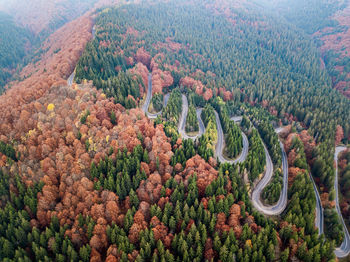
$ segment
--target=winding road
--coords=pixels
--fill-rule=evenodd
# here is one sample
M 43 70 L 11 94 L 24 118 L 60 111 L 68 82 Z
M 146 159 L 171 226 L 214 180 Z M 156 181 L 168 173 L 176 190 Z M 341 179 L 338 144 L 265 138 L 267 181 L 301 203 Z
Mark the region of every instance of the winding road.
M 282 142 L 280 140 L 280 146 L 282 153 L 283 186 L 279 200 L 275 205 L 267 206 L 262 203 L 261 198 L 261 194 L 263 190 L 269 183 L 273 176 L 273 164 L 266 146 L 263 142 L 266 160 L 265 174 L 254 189 L 252 193 L 252 202 L 255 208 L 266 215 L 279 215 L 286 209 L 288 197 L 287 195 L 288 185 L 288 165 L 287 156 Z M 335 181 L 336 201 L 336 209 L 344 229 L 344 238 L 343 242 L 334 252 L 338 258 L 343 258 L 349 255 L 350 251 L 350 238 L 349 233 L 342 217 L 339 205 L 338 182 L 338 154 L 346 149 L 346 147 L 336 147 L 336 149 L 334 157 L 336 165 L 336 177 Z M 215 111 L 218 138 L 215 153 L 221 163 L 242 163 L 246 158 L 248 154 L 249 144 L 247 137 L 244 132 L 242 132 L 243 144 L 243 148 L 239 157 L 234 160 L 228 160 L 223 156 L 224 140 L 224 136 L 220 119 L 218 113 Z M 182 93 L 182 110 L 179 122 L 178 130 L 181 136 L 186 139 L 195 139 L 202 135 L 205 131 L 205 127 L 201 117 L 202 108 L 197 108 L 196 111 L 199 127 L 198 135 L 192 136 L 187 135 L 185 129 L 188 110 L 188 101 L 186 96 Z M 319 235 L 324 234 L 324 209 L 323 209 L 319 192 L 311 174 L 309 174 L 312 181 L 316 199 L 316 214 L 315 225 L 319 230 Z M 142 109 L 148 117 L 152 119 L 160 115 L 162 111 L 154 114 L 147 111 L 152 98 L 152 75 L 149 73 L 148 80 L 148 89 L 145 102 L 142 107 Z M 170 94 L 164 95 L 163 108 L 166 107 Z M 71 85 L 74 77 L 74 71 L 68 80 L 68 84 Z M 241 121 L 242 117 L 238 116 L 230 119 L 236 122 Z M 280 133 L 284 128 L 277 128 L 275 133 Z
M 266 206 L 261 202 L 260 197 L 262 191 L 270 181 L 273 175 L 273 166 L 271 158 L 265 145 L 264 146 L 266 161 L 266 167 L 265 174 L 252 193 L 252 198 L 253 204 L 256 208 L 258 210 L 267 215 L 278 215 L 283 212 L 287 204 L 288 174 L 288 165 L 286 153 L 281 141 L 280 145 L 282 152 L 283 187 L 280 198 L 276 204 L 272 206 Z M 242 131 L 243 148 L 241 153 L 238 158 L 231 160 L 226 159 L 223 155 L 224 141 L 224 136 L 220 119 L 218 113 L 215 111 L 218 138 L 215 153 L 221 163 L 242 163 L 248 155 L 249 143 L 246 135 Z M 178 129 L 181 136 L 186 139 L 188 138 L 195 139 L 204 133 L 205 129 L 204 125 L 200 116 L 202 109 L 200 108 L 196 109 L 197 118 L 199 123 L 199 133 L 195 136 L 188 136 L 185 131 L 186 120 L 188 112 L 188 101 L 186 96 L 182 93 L 182 111 L 180 116 Z M 143 110 L 149 118 L 156 118 L 161 112 L 154 114 L 148 112 L 149 105 L 152 97 L 152 83 L 151 74 L 149 74 L 148 81 L 148 89 L 145 102 L 142 107 Z M 164 98 L 164 107 L 165 107 L 169 97 L 168 93 Z M 233 117 L 232 120 L 236 121 L 240 121 L 242 117 Z
M 178 130 L 181 136 L 186 139 L 190 139 L 194 140 L 200 136 L 205 132 L 205 127 L 201 117 L 202 108 L 197 108 L 196 111 L 199 127 L 199 132 L 196 136 L 191 136 L 187 135 L 185 130 L 186 122 L 188 111 L 188 102 L 187 98 L 183 93 L 182 95 L 182 110 L 179 122 Z M 145 113 L 150 119 L 154 119 L 163 112 L 161 111 L 157 113 L 150 113 L 148 110 L 152 97 L 152 76 L 153 75 L 149 74 L 148 79 L 148 89 L 146 99 L 142 107 L 142 109 Z M 164 108 L 165 108 L 168 102 L 170 96 L 170 92 L 164 96 L 163 107 Z
M 223 155 L 224 141 L 224 136 L 222 127 L 220 119 L 218 113 L 214 111 L 216 119 L 217 131 L 218 138 L 216 146 L 215 154 L 219 161 L 223 163 L 231 163 L 229 164 L 236 163 L 240 163 L 244 162 L 248 154 L 249 145 L 247 137 L 244 132 L 241 132 L 243 141 L 243 146 L 241 154 L 235 159 L 233 160 L 226 159 Z M 238 119 L 240 118 L 238 117 L 234 117 Z
M 335 150 L 334 158 L 336 167 L 334 187 L 335 187 L 336 195 L 336 208 L 338 215 L 340 218 L 343 228 L 344 235 L 344 239 L 342 243 L 339 247 L 335 249 L 335 255 L 339 258 L 343 258 L 349 255 L 350 251 L 350 238 L 349 233 L 341 213 L 339 202 L 338 181 L 338 155 L 342 152 L 347 149 L 346 147 L 342 146 L 338 146 Z
M 282 213 L 286 207 L 287 203 L 288 178 L 288 167 L 287 156 L 283 145 L 280 140 L 280 145 L 282 152 L 282 159 L 283 181 L 283 186 L 280 197 L 278 201 L 275 205 L 265 206 L 261 201 L 260 197 L 263 190 L 269 183 L 272 178 L 273 174 L 273 164 L 271 158 L 267 149 L 264 143 L 263 143 L 266 159 L 266 168 L 264 176 L 259 182 L 252 192 L 252 201 L 255 208 L 261 212 L 267 215 L 278 215 Z
M 187 115 L 188 115 L 188 102 L 187 98 L 183 93 L 182 95 L 182 112 L 180 117 L 178 130 L 181 136 L 185 139 L 190 139 L 194 140 L 202 135 L 205 131 L 205 127 L 201 117 L 202 108 L 198 108 L 196 109 L 196 113 L 198 121 L 199 127 L 199 131 L 197 135 L 193 136 L 191 136 L 187 135 L 186 131 L 185 131 Z
M 144 111 L 148 118 L 153 119 L 157 118 L 162 112 L 163 111 L 160 111 L 156 113 L 151 113 L 148 111 L 149 107 L 152 97 L 152 76 L 151 72 L 148 76 L 148 89 L 145 102 L 144 103 L 142 107 L 143 112 Z M 165 95 L 163 101 L 163 108 L 165 108 L 169 99 L 170 94 L 169 93 Z
M 288 167 L 287 156 L 281 141 L 280 140 L 280 145 L 282 152 L 283 187 L 279 200 L 275 205 L 269 206 L 265 206 L 261 201 L 260 197 L 263 190 L 268 184 L 272 178 L 273 174 L 273 164 L 268 151 L 264 143 L 263 143 L 266 159 L 266 164 L 264 177 L 259 182 L 252 192 L 252 201 L 255 208 L 266 215 L 278 215 L 282 213 L 286 207 L 287 203 L 288 175 Z M 334 188 L 336 192 L 336 210 L 343 226 L 344 235 L 344 239 L 340 247 L 336 248 L 334 252 L 338 258 L 344 258 L 350 254 L 350 236 L 341 213 L 339 202 L 338 181 L 338 155 L 347 148 L 343 146 L 338 146 L 335 150 L 334 158 L 336 167 Z M 218 139 L 215 153 L 221 163 L 242 163 L 246 158 L 248 154 L 249 145 L 247 137 L 242 131 L 243 147 L 241 154 L 234 160 L 227 159 L 223 156 L 224 140 L 224 136 L 219 116 L 217 112 L 215 111 Z M 201 117 L 202 108 L 197 108 L 196 111 L 199 127 L 198 135 L 192 136 L 187 135 L 185 129 L 188 110 L 188 104 L 187 97 L 182 93 L 182 111 L 179 122 L 179 132 L 182 137 L 186 139 L 195 139 L 202 135 L 205 131 L 205 127 Z M 319 192 L 311 174 L 309 174 L 314 188 L 316 200 L 316 215 L 315 224 L 319 231 L 319 235 L 324 234 L 324 210 L 321 201 Z M 150 113 L 148 110 L 152 97 L 152 74 L 149 74 L 148 79 L 148 89 L 145 102 L 142 107 L 142 109 L 149 118 L 153 119 L 160 115 L 162 111 L 155 113 Z M 68 86 L 72 86 L 75 75 L 75 68 L 74 70 L 67 80 Z M 170 94 L 164 95 L 163 108 L 166 107 Z M 237 122 L 242 120 L 242 116 L 237 116 L 230 119 Z M 96 32 L 95 25 L 92 29 L 92 37 L 95 38 Z M 279 128 L 275 130 L 278 134 L 283 128 Z
M 315 224 L 316 226 L 319 230 L 319 235 L 323 234 L 324 232 L 324 210 L 322 206 L 322 201 L 321 203 L 320 195 L 318 191 L 317 187 L 311 174 L 309 174 L 311 181 L 312 181 L 316 199 L 316 215 Z
M 216 120 L 218 136 L 218 140 L 215 153 L 220 161 L 224 163 L 226 162 L 231 163 L 240 163 L 244 162 L 248 154 L 249 145 L 248 140 L 246 135 L 242 131 L 243 144 L 243 148 L 241 153 L 237 159 L 233 160 L 229 160 L 223 157 L 222 153 L 224 145 L 224 137 L 222 128 L 220 120 L 218 115 L 216 111 L 215 112 Z M 186 96 L 182 93 L 182 110 L 181 115 L 179 121 L 178 130 L 180 135 L 185 139 L 190 139 L 194 140 L 203 135 L 205 131 L 205 127 L 201 117 L 202 108 L 197 108 L 196 111 L 199 127 L 199 131 L 197 135 L 193 136 L 189 136 L 185 131 L 187 115 L 188 115 L 188 101 Z M 143 112 L 144 111 L 148 118 L 153 119 L 160 115 L 162 111 L 153 114 L 148 111 L 149 105 L 151 101 L 152 97 L 152 74 L 149 74 L 148 79 L 148 89 L 145 102 L 142 107 Z M 170 94 L 164 95 L 164 103 L 163 108 L 165 108 L 167 104 Z M 243 118 L 239 116 L 237 117 L 233 117 L 232 120 L 239 121 Z

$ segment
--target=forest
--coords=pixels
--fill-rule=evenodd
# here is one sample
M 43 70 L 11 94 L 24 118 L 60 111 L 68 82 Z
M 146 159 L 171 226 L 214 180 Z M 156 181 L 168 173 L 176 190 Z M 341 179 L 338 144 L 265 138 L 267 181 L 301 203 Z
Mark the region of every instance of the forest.
M 193 103 L 190 103 L 188 111 L 188 114 L 186 120 L 186 132 L 196 132 L 199 130 L 198 121 L 196 111 L 195 105 L 194 107 Z
M 226 134 L 225 140 L 226 146 L 225 145 L 226 152 L 225 152 L 228 158 L 233 159 L 237 157 L 241 152 L 243 144 L 242 139 L 241 131 L 234 121 L 230 119 L 226 105 L 219 102 L 215 104 L 218 110 L 220 119 L 224 133 Z
M 337 1 L 324 1 L 326 0 L 319 1 L 315 0 L 307 1 L 296 0 L 292 1 L 280 0 L 282 1 L 278 1 L 277 6 L 282 13 L 290 23 L 294 24 L 301 28 L 307 33 L 311 35 L 320 30 L 326 27 L 332 27 L 338 24 L 337 22 L 331 19 L 331 15 L 340 9 L 344 8 L 346 4 L 345 2 Z
M 336 261 L 334 251 L 342 242 L 344 235 L 334 205 L 334 146 L 350 140 L 350 102 L 338 92 L 332 89 L 330 76 L 319 65 L 319 53 L 309 38 L 295 28 L 255 9 L 249 11 L 231 6 L 229 1 L 176 1 L 150 4 L 146 2 L 99 9 L 94 18 L 96 34 L 86 45 L 76 65 L 74 83 L 68 87 L 63 79 L 54 85 L 49 74 L 55 64 L 40 69 L 39 73 L 48 74 L 50 87 L 40 87 L 37 92 L 18 101 L 19 107 L 0 113 L 4 116 L 0 128 L 0 261 L 233 261 Z M 270 216 L 258 212 L 251 200 L 252 192 L 266 170 L 265 144 L 273 163 L 273 178 L 260 195 L 265 204 L 275 204 L 280 197 L 283 183 L 281 140 L 288 157 L 288 185 L 287 206 L 281 214 Z M 178 130 L 184 106 L 182 101 L 185 94 L 189 103 L 185 129 L 190 133 L 199 131 L 196 109 L 203 109 L 200 115 L 205 127 L 204 134 L 195 139 L 183 139 Z M 216 149 L 219 140 L 217 114 L 224 133 L 224 157 L 234 161 L 243 151 L 243 136 L 248 136 L 249 150 L 245 160 L 237 163 L 218 161 Z M 316 199 L 311 177 L 313 177 L 320 192 L 325 213 L 325 231 L 321 236 L 316 225 Z M 348 185 L 349 152 L 339 159 L 341 185 Z M 152 86 L 151 112 L 162 112 L 153 120 L 149 119 L 141 107 L 146 101 L 150 82 Z M 344 217 L 350 211 L 346 198 L 341 204 Z M 72 58 L 54 47 L 61 59 Z M 233 120 L 233 116 L 243 116 L 240 125 Z M 60 72 L 68 76 L 69 67 L 68 63 Z M 0 96 L 0 110 L 5 104 L 5 96 Z M 167 105 L 163 106 L 164 96 L 170 92 Z M 286 127 L 278 135 L 275 129 L 281 126 Z M 342 195 L 347 198 L 346 188 L 341 187 Z M 73 54 L 81 54 L 75 48 Z
M 15 25 L 13 18 L 5 13 L 0 11 L 0 36 L 1 34 L 0 43 L 0 94 L 4 91 L 4 87 L 12 75 L 14 71 L 16 71 L 18 65 L 22 60 L 28 52 L 28 48 L 30 48 L 31 42 L 34 37 L 30 31 L 24 28 Z
M 348 189 L 349 189 L 350 179 L 350 152 L 349 150 L 344 153 L 344 154 L 340 156 L 339 163 L 340 174 L 339 175 L 339 181 L 341 196 L 341 202 L 340 206 L 342 211 L 343 216 L 348 226 L 349 224 L 350 226 L 350 218 L 349 214 L 350 210 L 350 193 Z
M 110 52 L 118 51 L 112 43 L 125 38 L 118 47 L 127 55 L 124 61 L 144 61 L 146 65 L 165 71 L 170 71 L 174 77 L 180 76 L 180 85 L 191 88 L 199 95 L 203 94 L 204 100 L 209 100 L 220 94 L 226 99 L 223 92 L 218 92 L 221 86 L 230 86 L 234 98 L 241 102 L 260 103 L 271 115 L 281 119 L 283 123 L 298 120 L 316 139 L 318 146 L 313 150 L 312 173 L 316 178 L 320 177 L 320 189 L 331 198 L 334 193 L 332 187 L 334 180 L 333 149 L 336 125 L 340 125 L 344 131 L 344 141 L 348 140 L 350 130 L 348 109 L 350 105 L 349 101 L 331 88 L 329 76 L 318 65 L 319 61 L 317 50 L 301 33 L 285 24 L 274 23 L 273 17 L 255 16 L 235 10 L 235 16 L 241 16 L 242 22 L 232 27 L 228 16 L 226 20 L 214 15 L 211 25 L 201 17 L 213 17 L 209 14 L 210 9 L 200 10 L 191 10 L 192 17 L 188 17 L 189 24 L 196 26 L 196 30 L 186 31 L 182 26 L 185 21 L 185 7 L 173 8 L 165 13 L 156 8 L 162 9 L 161 5 L 150 10 L 146 6 L 130 13 L 131 17 L 148 17 L 147 21 L 136 20 L 132 23 L 127 18 L 128 7 L 122 8 L 127 13 L 119 13 L 119 10 L 111 11 L 101 17 L 97 22 L 106 23 L 112 31 L 114 13 L 118 13 L 119 29 L 107 34 L 102 31 L 96 38 L 95 42 L 109 43 Z M 257 118 L 256 126 L 260 131 L 271 154 L 275 167 L 280 166 L 280 151 L 277 139 L 272 127 L 260 120 L 259 111 L 254 107 L 251 113 Z M 268 202 L 273 203 L 278 199 L 281 188 L 281 173 L 277 170 L 271 183 L 265 190 L 264 195 Z M 244 20 L 268 23 L 269 27 L 253 27 L 245 25 Z M 209 144 L 208 148 L 213 148 L 212 138 L 203 136 L 201 145 Z M 139 32 L 149 32 L 141 36 L 144 43 L 141 48 L 139 42 Z M 279 40 L 277 45 L 266 42 L 272 37 Z M 88 52 L 82 56 L 81 62 L 85 60 L 95 52 Z M 262 92 L 266 86 L 274 86 L 273 92 Z M 126 71 L 129 66 L 123 62 L 119 66 Z M 242 57 L 243 50 L 249 50 L 249 56 Z M 291 50 L 301 47 L 300 52 L 295 53 Z M 191 43 L 191 49 L 181 48 Z M 204 123 L 208 125 L 207 118 L 202 116 Z M 85 67 L 94 67 L 94 64 L 86 64 Z M 216 80 L 213 76 L 220 76 L 220 81 Z M 206 41 L 202 41 L 203 35 L 207 36 Z M 326 227 L 331 227 L 331 223 L 326 222 Z M 135 57 L 127 57 L 134 52 Z M 212 63 L 202 63 L 209 59 Z M 119 65 L 113 63 L 113 68 Z M 129 45 L 132 41 L 136 45 Z M 160 26 L 154 27 L 157 22 Z M 232 37 L 223 37 L 228 34 Z M 181 11 L 181 16 L 176 14 Z M 167 24 L 172 24 L 171 29 Z M 102 58 L 99 63 L 104 63 Z M 271 61 L 270 65 L 265 63 Z
M 348 20 L 343 18 L 348 17 L 350 9 L 349 3 L 345 1 L 329 1 L 325 0 L 319 1 L 301 1 L 297 0 L 293 1 L 288 1 L 283 0 L 276 1 L 275 5 L 266 3 L 273 11 L 276 7 L 287 20 L 287 21 L 295 25 L 313 38 L 322 55 L 320 64 L 326 68 L 332 80 L 333 87 L 350 99 L 350 79 L 349 75 L 350 71 L 349 64 L 349 48 L 347 44 L 350 36 L 349 33 L 350 24 Z

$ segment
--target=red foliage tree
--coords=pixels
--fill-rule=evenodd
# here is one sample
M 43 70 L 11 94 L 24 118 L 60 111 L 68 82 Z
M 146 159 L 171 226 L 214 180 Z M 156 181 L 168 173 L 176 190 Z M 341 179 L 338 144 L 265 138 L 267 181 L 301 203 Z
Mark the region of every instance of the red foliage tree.
M 336 130 L 335 141 L 335 145 L 341 144 L 340 143 L 344 137 L 344 133 L 343 128 L 339 125 L 337 125 Z

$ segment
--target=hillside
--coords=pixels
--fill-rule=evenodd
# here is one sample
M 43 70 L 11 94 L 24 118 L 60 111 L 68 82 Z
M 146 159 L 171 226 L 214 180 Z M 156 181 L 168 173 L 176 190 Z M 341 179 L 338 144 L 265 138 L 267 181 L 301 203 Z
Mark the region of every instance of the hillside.
M 80 16 L 92 7 L 98 0 L 87 0 L 81 1 L 63 0 L 45 1 L 39 0 L 29 1 L 22 1 L 18 0 L 12 1 L 0 0 L 0 10 L 7 13 L 12 16 L 15 21 L 21 26 L 25 27 L 37 34 L 46 32 L 45 34 L 52 32 L 66 23 Z
M 0 31 L 1 35 L 0 62 L 0 95 L 7 87 L 8 82 L 12 80 L 21 81 L 34 72 L 32 69 L 28 70 L 28 64 L 35 64 L 39 61 L 48 59 L 42 56 L 53 46 L 47 43 L 47 38 L 53 34 L 67 23 L 85 13 L 91 17 L 95 9 L 112 4 L 118 4 L 124 1 L 114 0 L 92 0 L 90 1 L 32 1 L 23 3 L 20 1 L 0 1 Z M 64 43 L 58 42 L 55 49 L 50 51 L 58 52 Z M 71 29 L 67 28 L 65 33 L 70 34 Z M 74 67 L 70 64 L 69 67 Z
M 0 43 L 0 94 L 1 94 L 5 85 L 11 76 L 17 69 L 18 65 L 29 52 L 31 49 L 32 42 L 34 38 L 31 32 L 25 29 L 15 25 L 15 23 L 12 18 L 12 17 L 0 11 L 0 36 L 1 34 Z
M 333 83 L 336 89 L 342 92 L 346 96 L 350 99 L 350 52 L 349 48 L 350 44 L 350 1 L 347 1 L 344 8 L 336 12 L 332 16 L 332 20 L 337 22 L 337 26 L 333 27 L 326 27 L 319 31 L 315 33 L 315 36 L 320 38 L 323 42 L 320 48 L 325 58 L 325 63 L 331 74 Z
M 332 88 L 331 78 L 320 65 L 321 56 L 314 42 L 291 22 L 271 13 L 254 1 L 199 0 L 151 1 L 97 1 L 93 8 L 62 26 L 48 37 L 36 51 L 35 58 L 21 70 L 19 79 L 10 83 L 5 93 L 0 96 L 0 261 L 233 261 L 333 261 L 347 256 L 350 250 L 342 245 L 349 239 L 348 231 L 342 226 L 335 199 L 335 146 L 350 141 L 350 100 Z M 339 157 L 340 180 L 348 183 L 349 152 Z M 45 7 L 53 10 L 38 20 L 53 20 L 59 13 L 70 14 L 57 6 L 70 1 L 58 1 Z M 342 199 L 341 208 L 344 215 L 348 214 L 349 201 Z M 38 32 L 49 25 L 36 25 L 28 20 Z M 344 187 L 339 189 L 347 197 Z
M 313 38 L 319 48 L 322 58 L 320 62 L 320 67 L 325 67 L 332 78 L 333 87 L 343 93 L 346 97 L 350 98 L 350 62 L 349 58 L 350 54 L 348 49 L 349 45 L 350 27 L 350 1 L 346 0 L 340 0 L 304 1 L 296 0 L 290 1 L 276 0 L 271 2 L 265 2 L 264 5 L 269 6 L 273 11 L 278 10 L 287 20 L 295 25 Z

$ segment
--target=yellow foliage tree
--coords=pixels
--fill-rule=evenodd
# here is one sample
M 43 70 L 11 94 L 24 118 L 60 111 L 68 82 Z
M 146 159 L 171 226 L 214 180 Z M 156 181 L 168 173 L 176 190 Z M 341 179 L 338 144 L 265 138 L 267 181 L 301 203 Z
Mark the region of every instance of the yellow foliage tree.
M 51 103 L 47 106 L 47 110 L 49 111 L 53 111 L 55 109 L 55 105 Z
M 248 247 L 249 245 L 251 249 L 252 247 L 252 243 L 250 239 L 246 240 L 246 243 L 245 243 Z

